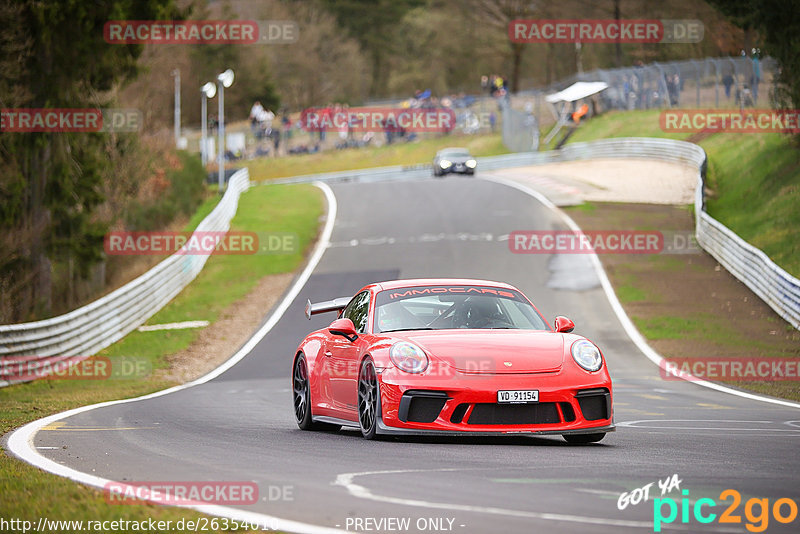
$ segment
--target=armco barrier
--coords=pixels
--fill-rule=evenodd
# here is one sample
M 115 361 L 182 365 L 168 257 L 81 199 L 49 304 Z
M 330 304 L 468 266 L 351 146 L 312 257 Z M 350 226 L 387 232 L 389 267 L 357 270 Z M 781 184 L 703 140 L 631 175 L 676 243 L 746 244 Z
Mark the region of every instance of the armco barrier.
M 794 327 L 800 329 L 800 281 L 775 264 L 764 252 L 748 243 L 705 211 L 704 190 L 704 180 L 707 163 L 704 150 L 695 144 L 675 140 L 648 138 L 621 138 L 569 145 L 560 151 L 561 160 L 618 157 L 643 157 L 691 164 L 698 167 L 698 178 L 695 199 L 695 231 L 698 244 L 732 274 L 749 288 L 782 317 Z
M 96 301 L 63 315 L 41 321 L 0 326 L 0 387 L 20 380 L 16 371 L 21 361 L 25 363 L 26 373 L 35 373 L 37 365 L 44 367 L 63 360 L 79 361 L 112 344 L 142 324 L 172 299 L 197 276 L 208 259 L 208 255 L 191 255 L 173 254 L 139 277 Z M 237 208 L 240 194 L 248 189 L 250 183 L 248 169 L 241 169 L 230 178 L 226 192 L 216 207 L 196 228 L 196 232 L 227 231 Z
M 747 243 L 726 227 L 706 213 L 703 192 L 706 167 L 706 155 L 702 148 L 692 143 L 667 139 L 651 138 L 618 138 L 570 144 L 559 150 L 542 152 L 520 153 L 489 157 L 478 158 L 478 171 L 495 170 L 504 168 L 591 159 L 612 158 L 636 158 L 653 159 L 688 164 L 698 169 L 698 182 L 695 201 L 696 235 L 698 243 L 732 274 L 746 285 L 781 316 L 796 328 L 800 329 L 800 281 L 776 265 L 760 250 Z M 423 179 L 431 176 L 431 166 L 386 167 L 301 176 L 269 181 L 262 183 L 299 183 L 317 181 L 333 182 L 342 181 L 359 181 L 366 182 L 403 179 Z
M 730 272 L 794 327 L 800 329 L 800 281 L 779 267 L 760 250 L 746 242 L 731 230 L 705 212 L 704 189 L 704 180 L 707 163 L 706 155 L 702 148 L 692 143 L 667 139 L 647 138 L 619 138 L 567 145 L 562 150 L 533 154 L 538 163 L 606 158 L 638 158 L 655 159 L 688 164 L 698 167 L 698 175 L 695 199 L 695 231 L 698 244 Z M 478 169 L 487 167 L 479 160 Z

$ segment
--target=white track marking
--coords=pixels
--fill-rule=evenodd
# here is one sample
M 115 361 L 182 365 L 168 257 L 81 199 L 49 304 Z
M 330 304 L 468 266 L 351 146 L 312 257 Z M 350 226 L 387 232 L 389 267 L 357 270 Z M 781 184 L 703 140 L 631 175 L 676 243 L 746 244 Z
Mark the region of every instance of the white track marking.
M 474 242 L 477 241 L 490 242 L 496 240 L 492 233 L 483 233 L 475 234 L 464 232 L 447 234 L 443 233 L 435 234 L 424 234 L 417 236 L 402 237 L 382 236 L 370 237 L 337 242 L 331 242 L 328 246 L 332 248 L 367 246 L 378 246 L 409 243 L 437 243 L 441 241 L 452 241 L 457 242 L 470 241 Z M 506 241 L 509 236 L 505 236 Z
M 647 429 L 690 430 L 701 430 L 706 431 L 710 430 L 733 431 L 764 432 L 789 432 L 796 433 L 800 432 L 800 428 L 794 429 L 771 428 L 715 427 L 713 426 L 704 427 L 696 426 L 658 426 L 650 424 L 655 423 L 661 424 L 669 422 L 686 423 L 722 423 L 726 424 L 735 423 L 745 423 L 753 425 L 764 424 L 773 424 L 773 421 L 748 420 L 699 419 L 650 419 L 644 420 L 629 421 L 617 423 L 618 426 L 622 426 L 630 428 Z
M 629 337 L 644 355 L 659 367 L 663 369 L 663 357 L 650 346 L 628 317 L 617 297 L 604 269 L 597 255 L 592 252 L 589 256 L 594 266 L 608 300 L 618 319 Z M 491 177 L 485 176 L 480 179 L 497 183 L 517 189 L 531 196 L 558 214 L 569 228 L 576 232 L 581 232 L 580 228 L 573 219 L 543 195 L 533 189 L 514 181 L 498 177 Z M 694 384 L 744 398 L 793 408 L 800 408 L 800 403 L 779 399 L 767 397 L 737 390 L 688 375 L 680 378 Z
M 460 504 L 430 502 L 422 500 L 376 495 L 367 488 L 353 481 L 357 478 L 368 476 L 413 473 L 419 472 L 430 473 L 430 469 L 410 469 L 404 470 L 370 471 L 339 474 L 332 485 L 344 486 L 351 495 L 358 498 L 393 504 L 426 508 L 526 518 L 597 525 L 607 525 L 632 528 L 642 528 L 652 530 L 653 526 L 652 521 L 639 521 L 589 517 L 564 514 L 533 512 L 481 506 L 464 505 Z M 675 530 L 691 530 L 690 525 L 678 525 L 670 524 L 669 528 Z M 463 469 L 452 468 L 435 470 L 436 472 L 463 471 Z M 712 530 L 716 532 L 741 532 L 737 529 L 723 529 Z
M 304 286 L 324 254 L 331 237 L 337 213 L 337 201 L 330 187 L 321 181 L 313 184 L 322 190 L 327 200 L 328 210 L 326 224 L 310 258 L 304 269 L 284 298 L 267 321 L 247 342 L 238 352 L 220 366 L 209 373 L 191 382 L 140 397 L 106 402 L 70 410 L 29 423 L 12 433 L 8 440 L 8 448 L 15 456 L 43 470 L 102 490 L 111 480 L 84 473 L 57 463 L 39 454 L 33 444 L 34 437 L 39 430 L 52 423 L 78 414 L 99 408 L 159 397 L 205 383 L 222 374 L 244 358 L 275 325 Z M 298 533 L 319 534 L 339 533 L 343 530 L 319 526 L 280 518 L 230 507 L 214 505 L 180 506 L 207 514 L 255 524 L 267 525 L 269 529 Z
M 143 332 L 165 330 L 200 328 L 206 327 L 210 324 L 209 321 L 203 320 L 199 320 L 197 321 L 187 321 L 153 325 L 144 325 L 137 328 L 138 331 Z

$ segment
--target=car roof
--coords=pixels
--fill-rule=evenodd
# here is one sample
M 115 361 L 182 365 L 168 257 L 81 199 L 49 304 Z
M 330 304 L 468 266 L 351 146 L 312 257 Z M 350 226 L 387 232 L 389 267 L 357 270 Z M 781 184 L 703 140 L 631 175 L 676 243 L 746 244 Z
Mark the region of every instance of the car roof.
M 424 279 L 412 279 L 385 281 L 378 283 L 370 284 L 367 288 L 373 287 L 378 290 L 396 289 L 408 287 L 454 285 L 481 286 L 504 288 L 518 290 L 513 286 L 506 283 L 486 280 L 476 279 L 444 278 L 426 278 Z
M 437 153 L 441 154 L 451 152 L 464 152 L 469 153 L 469 151 L 467 148 L 455 147 L 451 147 L 442 149 Z

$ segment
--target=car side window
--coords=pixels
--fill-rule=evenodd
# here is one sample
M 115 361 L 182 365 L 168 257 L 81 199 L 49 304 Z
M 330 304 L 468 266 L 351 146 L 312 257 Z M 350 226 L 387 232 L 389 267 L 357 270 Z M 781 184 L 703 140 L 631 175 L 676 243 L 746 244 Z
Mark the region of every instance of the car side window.
M 357 333 L 365 333 L 367 325 L 370 295 L 368 291 L 364 291 L 355 296 L 347 306 L 344 311 L 343 318 L 349 318 L 353 323 Z

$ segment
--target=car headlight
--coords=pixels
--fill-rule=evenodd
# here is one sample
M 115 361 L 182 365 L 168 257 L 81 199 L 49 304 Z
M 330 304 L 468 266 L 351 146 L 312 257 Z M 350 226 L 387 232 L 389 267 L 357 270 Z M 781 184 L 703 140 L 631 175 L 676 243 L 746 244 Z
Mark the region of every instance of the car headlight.
M 440 161 L 440 167 L 444 169 L 450 167 L 452 164 L 453 163 L 448 160 L 444 159 Z
M 477 166 L 477 161 L 474 159 L 470 159 L 465 162 L 465 164 L 466 166 L 473 169 Z
M 394 344 L 390 350 L 390 358 L 393 364 L 399 369 L 409 373 L 421 373 L 427 369 L 429 362 L 428 357 L 422 349 L 410 342 L 401 341 Z
M 571 348 L 572 357 L 577 364 L 584 369 L 590 372 L 598 371 L 602 366 L 602 356 L 599 349 L 593 344 L 586 340 L 579 340 L 574 342 Z

